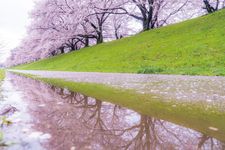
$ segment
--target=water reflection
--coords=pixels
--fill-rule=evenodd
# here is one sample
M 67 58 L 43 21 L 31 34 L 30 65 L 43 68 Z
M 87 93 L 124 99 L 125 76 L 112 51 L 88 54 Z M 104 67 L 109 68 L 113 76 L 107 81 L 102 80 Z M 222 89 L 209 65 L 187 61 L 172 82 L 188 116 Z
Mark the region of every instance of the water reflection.
M 43 149 L 43 148 L 40 142 L 41 142 L 41 135 L 37 135 L 38 131 L 33 128 L 32 127 L 32 117 L 29 113 L 28 107 L 28 103 L 23 99 L 23 95 L 24 95 L 23 91 L 17 90 L 16 89 L 12 83 L 12 79 L 11 81 L 9 77 L 0 85 L 1 92 L 0 103 L 0 113 L 1 125 L 0 132 L 3 132 L 3 139 L 0 140 L 0 149 L 19 150 L 39 149 Z M 12 124 L 8 124 L 4 121 L 2 120 L 6 120 L 12 122 Z
M 23 77 L 11 74 L 7 74 L 7 78 L 13 86 L 16 92 L 21 94 L 22 99 L 15 99 L 27 110 L 25 111 L 30 117 L 28 124 L 26 119 L 22 118 L 22 122 L 26 120 L 24 125 L 30 124 L 33 132 L 30 133 L 30 136 L 38 136 L 36 143 L 40 144 L 39 149 L 52 149 L 56 150 L 73 149 L 94 149 L 98 150 L 105 149 L 136 149 L 140 150 L 159 149 L 225 149 L 225 145 L 221 142 L 213 138 L 193 130 L 156 118 L 139 114 L 138 113 L 120 106 L 91 98 L 78 93 L 71 92 L 66 89 L 62 89 Z M 21 132 L 16 132 L 16 136 L 20 137 Z M 44 143 L 41 139 L 47 139 Z M 31 147 L 28 149 L 36 149 Z M 20 111 L 21 108 L 16 108 Z M 7 89 L 6 86 L 3 90 Z

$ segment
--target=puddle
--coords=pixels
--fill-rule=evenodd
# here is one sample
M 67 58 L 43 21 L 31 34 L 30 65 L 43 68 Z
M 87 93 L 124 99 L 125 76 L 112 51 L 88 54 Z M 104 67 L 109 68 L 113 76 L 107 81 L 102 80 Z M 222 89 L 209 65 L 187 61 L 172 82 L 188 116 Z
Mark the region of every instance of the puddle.
M 225 144 L 221 141 L 208 135 L 180 125 L 157 118 L 140 114 L 132 110 L 113 104 L 85 96 L 79 93 L 71 92 L 66 89 L 58 88 L 41 82 L 11 74 L 7 74 L 7 77 L 1 87 L 0 108 L 4 109 L 11 106 L 17 110 L 6 114 L 8 120 L 12 120 L 12 124 L 1 128 L 4 134 L 4 142 L 9 143 L 10 146 L 1 149 L 18 150 L 40 150 L 44 149 L 61 150 L 78 150 L 82 149 L 99 150 L 111 149 L 115 150 L 122 149 L 154 149 L 166 149 L 171 150 L 176 149 L 180 150 L 205 149 L 225 149 Z M 207 128 L 213 132 L 220 132 L 220 130 L 214 126 L 210 126 Z M 176 104 L 172 107 L 176 108 Z M 225 133 L 219 133 L 225 135 Z

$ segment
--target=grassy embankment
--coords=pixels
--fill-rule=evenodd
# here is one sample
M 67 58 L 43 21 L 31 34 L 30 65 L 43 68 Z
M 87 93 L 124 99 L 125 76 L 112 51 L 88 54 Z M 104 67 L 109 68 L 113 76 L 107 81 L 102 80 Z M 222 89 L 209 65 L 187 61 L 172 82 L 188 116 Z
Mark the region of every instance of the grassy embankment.
M 225 125 L 224 127 L 225 119 L 225 112 L 214 106 L 210 106 L 204 103 L 188 102 L 180 102 L 175 100 L 173 101 L 164 101 L 163 99 L 159 99 L 155 98 L 155 95 L 147 94 L 139 94 L 132 90 L 127 90 L 114 88 L 107 86 L 99 84 L 85 83 L 77 83 L 61 80 L 63 79 L 53 79 L 41 78 L 41 77 L 24 74 L 18 73 L 24 76 L 43 81 L 50 84 L 54 85 L 58 87 L 66 88 L 72 91 L 78 92 L 95 98 L 99 100 L 106 101 L 122 106 L 135 110 L 141 114 L 158 118 L 184 126 L 193 129 L 202 133 L 216 138 L 220 140 L 225 142 Z M 219 131 L 210 130 L 210 126 L 218 130 Z
M 3 142 L 3 133 L 0 129 L 0 149 L 2 146 L 6 146 L 5 145 Z M 1 69 L 0 70 L 0 83 L 1 85 L 1 81 L 4 79 L 5 75 L 5 71 Z M 0 122 L 1 123 L 2 122 L 2 118 L 1 117 L 0 119 L 1 119 Z M 1 94 L 1 93 L 0 92 L 0 94 Z
M 38 70 L 51 70 L 93 72 L 105 72 L 138 73 L 149 73 L 172 74 L 204 75 L 219 75 L 224 76 L 225 74 L 225 16 L 225 10 L 222 10 L 215 13 L 180 23 L 141 33 L 135 36 L 86 48 L 72 53 L 62 55 L 32 63 L 15 67 L 15 69 Z
M 5 75 L 5 71 L 0 69 L 0 81 L 4 79 Z

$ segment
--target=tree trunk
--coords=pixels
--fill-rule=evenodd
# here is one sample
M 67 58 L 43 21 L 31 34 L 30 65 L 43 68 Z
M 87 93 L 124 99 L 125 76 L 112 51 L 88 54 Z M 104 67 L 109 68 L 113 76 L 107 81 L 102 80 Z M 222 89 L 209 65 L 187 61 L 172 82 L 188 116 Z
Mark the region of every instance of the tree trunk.
M 89 47 L 89 38 L 87 37 L 85 37 L 85 47 Z
M 205 5 L 205 9 L 206 9 L 208 13 L 212 13 L 216 11 L 211 5 L 210 5 L 208 0 L 203 0 L 203 1 Z
M 143 19 L 143 31 L 146 31 L 150 29 L 150 20 L 147 19 Z
M 60 51 L 61 54 L 65 53 L 64 48 L 65 47 L 61 47 L 60 48 L 59 47 Z
M 115 30 L 115 36 L 118 41 L 119 37 L 117 30 Z
M 146 31 L 154 28 L 153 17 L 153 6 L 154 2 L 155 1 L 151 0 L 149 2 L 149 8 L 148 12 L 147 10 L 143 11 L 145 10 L 142 10 L 143 18 L 143 31 Z
M 102 32 L 98 32 L 97 40 L 97 44 L 99 44 L 103 43 L 103 36 Z
M 71 47 L 71 51 L 73 51 L 77 50 L 76 45 L 72 44 L 71 44 L 70 49 Z

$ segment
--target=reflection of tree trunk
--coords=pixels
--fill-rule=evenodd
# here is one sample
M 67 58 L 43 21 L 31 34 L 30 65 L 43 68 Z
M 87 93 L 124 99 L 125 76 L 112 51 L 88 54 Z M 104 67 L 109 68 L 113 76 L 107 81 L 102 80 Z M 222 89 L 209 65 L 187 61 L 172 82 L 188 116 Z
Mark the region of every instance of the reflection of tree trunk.
M 222 143 L 221 141 L 222 149 L 223 150 L 225 150 L 225 143 Z
M 116 110 L 120 109 L 120 106 L 119 105 L 115 105 L 113 110 L 112 117 L 112 121 L 113 125 L 115 120 L 116 122 L 116 119 L 120 118 L 119 117 L 116 112 L 118 111 Z
M 141 119 L 139 124 L 135 126 L 128 129 L 127 129 L 126 133 L 129 130 L 139 129 L 137 135 L 128 143 L 124 146 L 126 150 L 127 149 L 128 149 L 133 145 L 134 148 L 137 149 L 149 150 L 150 149 L 155 149 L 156 145 L 160 142 L 158 142 L 158 138 L 155 131 L 155 126 L 156 120 L 153 120 L 155 119 L 144 115 L 141 115 Z
M 147 116 L 143 116 L 143 119 L 145 120 L 142 120 L 144 124 L 145 127 L 146 141 L 144 145 L 145 148 L 146 146 L 147 150 L 150 150 L 150 144 L 151 146 L 150 141 L 151 137 L 150 136 L 150 129 L 149 125 L 148 118 Z
M 209 138 L 207 135 L 203 135 L 201 138 L 201 139 L 198 144 L 198 150 L 200 150 L 205 143 Z
M 95 107 L 96 107 L 94 112 L 90 118 L 91 119 L 95 117 L 96 117 L 96 121 L 94 125 L 95 130 L 97 128 L 101 130 L 104 130 L 104 127 L 106 127 L 101 117 L 101 111 L 102 105 L 102 101 L 96 100 L 96 102 Z

